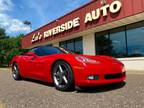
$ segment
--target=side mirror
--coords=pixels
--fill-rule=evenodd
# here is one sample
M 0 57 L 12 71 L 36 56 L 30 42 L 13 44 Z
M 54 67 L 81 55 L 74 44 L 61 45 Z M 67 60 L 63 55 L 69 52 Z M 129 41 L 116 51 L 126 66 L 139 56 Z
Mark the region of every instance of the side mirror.
M 28 56 L 38 57 L 37 56 L 34 52 L 33 52 L 29 52 L 25 54 Z

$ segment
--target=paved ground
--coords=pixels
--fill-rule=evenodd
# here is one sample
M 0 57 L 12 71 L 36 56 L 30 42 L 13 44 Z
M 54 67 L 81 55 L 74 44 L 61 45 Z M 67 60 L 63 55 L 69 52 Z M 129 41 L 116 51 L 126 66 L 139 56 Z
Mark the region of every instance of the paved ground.
M 116 86 L 113 85 L 109 86 L 90 88 L 80 91 L 66 92 L 62 92 L 55 90 L 55 88 L 51 86 L 44 83 L 41 83 L 37 81 L 31 81 L 25 80 L 16 82 L 11 78 L 11 74 L 9 70 L 5 69 L 0 69 L 0 108 L 144 108 L 144 74 L 129 74 L 126 81 L 126 84 L 124 83 L 120 85 Z

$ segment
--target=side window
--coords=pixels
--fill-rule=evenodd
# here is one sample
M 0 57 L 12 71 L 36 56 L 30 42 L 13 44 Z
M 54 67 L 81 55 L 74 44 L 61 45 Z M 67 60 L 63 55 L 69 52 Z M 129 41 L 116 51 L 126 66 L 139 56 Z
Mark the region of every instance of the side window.
M 43 56 L 43 55 L 42 51 L 38 48 L 34 48 L 29 51 L 30 52 L 34 52 L 35 54 L 39 56 Z
M 29 51 L 29 52 L 33 52 L 36 53 L 36 50 L 39 48 L 34 48 L 30 50 Z

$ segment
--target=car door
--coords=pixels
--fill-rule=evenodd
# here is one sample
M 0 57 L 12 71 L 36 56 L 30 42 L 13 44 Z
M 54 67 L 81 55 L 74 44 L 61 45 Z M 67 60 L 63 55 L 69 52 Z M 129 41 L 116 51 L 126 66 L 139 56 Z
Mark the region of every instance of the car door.
M 44 61 L 43 56 L 41 56 L 42 54 L 41 49 L 40 51 L 40 48 L 35 48 L 30 51 L 33 52 L 37 55 L 31 58 L 32 59 L 27 59 L 28 65 L 29 69 L 30 67 L 29 71 L 30 69 L 29 73 L 30 77 L 35 79 L 39 79 L 43 80 L 45 76 L 44 73 L 44 67 L 45 59 Z
M 30 73 L 32 78 L 37 79 L 41 79 L 41 80 L 45 79 L 44 76 L 44 64 L 45 60 L 41 57 L 37 57 L 29 61 L 30 64 L 29 64 L 31 67 L 31 73 Z
M 23 77 L 29 77 L 33 75 L 31 75 L 32 73 L 32 69 L 33 67 L 31 63 L 30 62 L 33 58 L 33 56 L 27 55 L 26 54 L 22 56 L 21 61 L 19 64 L 20 65 L 21 73 Z

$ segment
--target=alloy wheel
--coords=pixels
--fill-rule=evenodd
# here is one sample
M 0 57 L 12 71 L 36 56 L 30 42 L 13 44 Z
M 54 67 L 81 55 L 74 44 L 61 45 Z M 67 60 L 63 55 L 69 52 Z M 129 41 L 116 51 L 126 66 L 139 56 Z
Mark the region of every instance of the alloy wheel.
M 54 77 L 54 81 L 57 86 L 62 87 L 66 86 L 68 82 L 68 71 L 67 66 L 63 64 L 64 65 L 60 64 L 62 65 L 59 64 L 57 68 L 57 71 L 54 72 L 54 76 L 52 77 Z
M 13 66 L 12 75 L 15 80 L 17 78 L 18 70 L 16 66 L 16 65 Z

